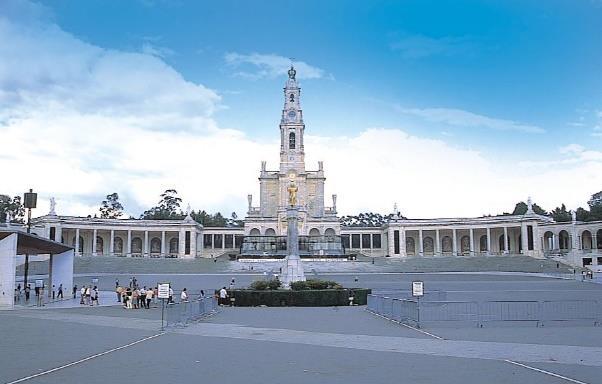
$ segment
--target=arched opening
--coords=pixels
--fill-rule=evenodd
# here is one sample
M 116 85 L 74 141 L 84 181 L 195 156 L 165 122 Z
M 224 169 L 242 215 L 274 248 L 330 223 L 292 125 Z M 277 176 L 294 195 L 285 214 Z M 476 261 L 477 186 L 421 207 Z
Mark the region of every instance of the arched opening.
M 581 249 L 586 250 L 591 250 L 593 247 L 592 240 L 592 235 L 590 231 L 588 230 L 584 230 L 581 235 Z
M 104 252 L 104 242 L 102 238 L 103 237 L 97 236 L 96 239 L 96 253 L 99 254 L 103 254 Z
M 142 253 L 142 239 L 139 237 L 134 237 L 131 242 L 131 252 L 134 253 Z
M 265 232 L 265 236 L 276 236 L 276 233 L 274 229 L 272 228 L 267 228 Z
M 296 141 L 295 133 L 294 132 L 290 132 L 289 135 L 289 149 L 295 149 Z
M 260 236 L 260 230 L 257 228 L 252 228 L 249 233 L 250 236 Z
M 160 254 L 161 252 L 161 239 L 155 237 L 151 239 L 150 246 L 150 252 L 156 254 Z
M 324 233 L 325 236 L 328 237 L 334 237 L 336 234 L 335 230 L 332 228 L 327 228 Z
M 453 252 L 453 248 L 452 250 L 453 245 L 452 240 L 450 236 L 444 236 L 442 239 L 442 252 L 445 253 L 451 253 Z
M 597 249 L 602 249 L 602 229 L 599 229 L 597 232 Z
M 486 252 L 488 251 L 487 246 L 487 235 L 482 235 L 479 240 L 479 248 L 480 252 Z
M 554 237 L 553 233 L 550 231 L 546 231 L 544 234 L 544 251 L 549 251 L 554 249 L 554 242 L 553 244 Z
M 406 254 L 409 255 L 415 255 L 415 243 L 414 238 L 410 237 L 407 237 L 406 240 Z
M 435 254 L 434 253 L 434 241 L 432 237 L 428 236 L 423 238 L 423 250 L 424 254 L 431 255 Z
M 469 236 L 463 236 L 461 239 L 461 252 L 463 255 L 470 254 L 470 240 Z
M 562 250 L 568 250 L 569 248 L 569 235 L 567 231 L 566 230 L 562 230 L 559 234 L 559 248 Z
M 115 237 L 114 240 L 114 253 L 118 254 L 122 254 L 123 252 L 123 239 L 120 237 Z
M 320 233 L 318 229 L 316 228 L 312 228 L 311 230 L 310 228 L 309 235 L 311 237 L 315 237 L 320 236 Z
M 179 239 L 177 238 L 172 238 L 169 243 L 169 253 L 172 254 L 177 254 L 178 252 L 179 243 Z
M 506 246 L 506 240 L 504 235 L 502 233 L 499 238 L 499 248 L 500 252 L 502 252 L 507 251 Z

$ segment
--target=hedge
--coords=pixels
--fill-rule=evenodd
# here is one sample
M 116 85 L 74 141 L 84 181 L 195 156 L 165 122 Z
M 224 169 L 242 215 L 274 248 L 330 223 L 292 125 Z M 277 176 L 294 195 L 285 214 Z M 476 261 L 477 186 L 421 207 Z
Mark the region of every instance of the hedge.
M 328 306 L 349 306 L 350 291 L 354 294 L 354 304 L 361 305 L 366 305 L 367 301 L 367 295 L 371 293 L 371 289 L 357 288 L 351 289 L 300 290 L 262 290 L 242 289 L 228 290 L 228 294 L 230 298 L 234 298 L 234 305 L 243 307 L 248 306 L 258 306 L 263 305 L 272 307 L 281 306 L 315 307 Z

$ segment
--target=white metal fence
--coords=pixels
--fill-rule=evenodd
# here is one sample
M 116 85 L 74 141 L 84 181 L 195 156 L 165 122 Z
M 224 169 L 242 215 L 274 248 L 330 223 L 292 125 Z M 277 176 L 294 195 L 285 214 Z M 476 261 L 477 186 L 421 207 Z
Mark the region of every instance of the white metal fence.
M 205 297 L 196 300 L 177 303 L 167 304 L 165 309 L 166 323 L 168 327 L 172 327 L 185 326 L 190 323 L 196 321 L 217 311 L 217 300 L 212 297 Z
M 547 322 L 582 321 L 596 325 L 602 324 L 602 302 L 595 300 L 518 300 L 474 301 L 433 301 L 395 298 L 384 296 L 368 295 L 367 310 L 392 320 L 419 326 L 429 322 L 466 322 L 481 326 L 489 322 L 532 322 L 539 326 Z

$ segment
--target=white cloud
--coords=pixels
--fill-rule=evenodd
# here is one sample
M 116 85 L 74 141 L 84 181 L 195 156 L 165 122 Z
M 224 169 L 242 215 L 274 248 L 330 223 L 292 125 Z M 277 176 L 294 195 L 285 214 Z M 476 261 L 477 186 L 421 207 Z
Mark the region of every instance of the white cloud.
M 228 65 L 236 69 L 235 75 L 255 80 L 263 78 L 270 78 L 281 77 L 287 74 L 291 64 L 291 59 L 275 54 L 261 54 L 257 53 L 243 54 L 233 52 L 225 54 L 225 60 Z M 308 64 L 302 61 L 294 61 L 294 65 L 297 72 L 297 77 L 301 79 L 313 79 L 327 76 L 324 70 Z
M 259 142 L 239 131 L 222 129 L 213 118 L 213 112 L 220 107 L 220 96 L 202 85 L 189 82 L 159 58 L 146 54 L 107 50 L 84 42 L 65 32 L 44 17 L 35 22 L 23 22 L 23 12 L 15 12 L 19 17 L 0 17 L 0 132 L 2 150 L 0 156 L 0 193 L 19 194 L 30 187 L 41 193 L 38 214 L 46 214 L 48 197 L 57 196 L 59 214 L 93 214 L 105 194 L 117 192 L 124 198 L 128 212 L 137 215 L 154 204 L 163 190 L 174 187 L 192 208 L 244 214 L 247 193 L 258 194 L 257 176 L 261 160 L 267 160 L 271 169 L 277 168 L 279 140 Z M 531 194 L 539 204 L 550 209 L 564 201 L 571 208 L 581 205 L 602 185 L 602 160 L 597 152 L 575 147 L 562 156 L 579 160 L 557 166 L 514 164 L 489 159 L 482 153 L 451 146 L 443 141 L 410 136 L 399 129 L 373 128 L 351 137 L 315 137 L 316 128 L 308 125 L 306 143 L 308 169 L 319 160 L 325 160 L 328 194 L 338 193 L 340 214 L 348 214 L 366 210 L 388 212 L 396 201 L 404 214 L 413 217 L 470 216 L 511 210 L 516 202 Z
M 161 58 L 165 58 L 174 54 L 174 51 L 167 47 L 166 47 L 151 43 L 150 41 L 145 41 L 142 45 L 141 51 L 142 53 L 154 56 Z
M 453 126 L 490 129 L 504 131 L 515 131 L 529 133 L 543 133 L 546 131 L 542 128 L 534 125 L 525 124 L 511 120 L 499 119 L 477 114 L 471 112 L 458 109 L 448 108 L 407 108 L 395 106 L 396 110 L 404 114 L 416 116 L 430 122 L 443 123 Z

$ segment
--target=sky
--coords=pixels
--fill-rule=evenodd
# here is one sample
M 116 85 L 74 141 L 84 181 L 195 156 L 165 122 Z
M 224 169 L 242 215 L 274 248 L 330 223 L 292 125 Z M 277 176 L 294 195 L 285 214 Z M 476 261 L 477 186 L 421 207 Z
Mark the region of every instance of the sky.
M 267 160 L 269 169 L 278 169 L 279 122 L 283 101 L 282 91 L 291 59 L 295 64 L 302 89 L 301 101 L 306 125 L 306 168 L 317 169 L 317 161 L 324 161 L 327 196 L 336 193 L 340 215 L 369 211 L 388 214 L 396 203 L 402 214 L 412 218 L 467 217 L 506 212 L 528 197 L 548 211 L 564 202 L 570 210 L 585 205 L 592 194 L 602 189 L 602 49 L 602 1 L 256 1 L 95 1 L 55 0 L 51 1 L 1 0 L 0 13 L 0 194 L 19 195 L 31 187 L 40 194 L 36 215 L 46 214 L 50 196 L 57 200 L 58 215 L 94 215 L 106 194 L 118 192 L 128 215 L 138 216 L 157 202 L 162 191 L 173 187 L 192 209 L 244 216 L 249 192 L 257 202 L 260 161 Z

